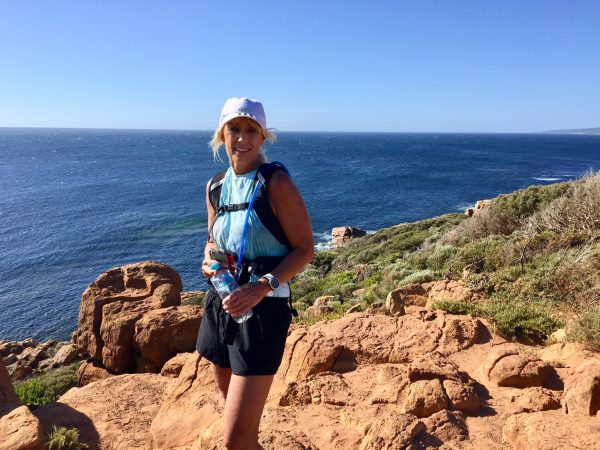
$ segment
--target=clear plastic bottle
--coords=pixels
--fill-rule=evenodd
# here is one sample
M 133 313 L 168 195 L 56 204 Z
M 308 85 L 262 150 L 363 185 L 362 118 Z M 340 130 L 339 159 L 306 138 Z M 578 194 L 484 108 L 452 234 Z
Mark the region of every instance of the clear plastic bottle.
M 225 298 L 238 288 L 237 282 L 228 270 L 222 268 L 218 262 L 215 262 L 209 267 L 217 272 L 211 277 L 211 282 L 219 295 L 223 299 Z M 252 308 L 242 316 L 232 316 L 236 322 L 241 323 L 247 321 L 253 314 Z

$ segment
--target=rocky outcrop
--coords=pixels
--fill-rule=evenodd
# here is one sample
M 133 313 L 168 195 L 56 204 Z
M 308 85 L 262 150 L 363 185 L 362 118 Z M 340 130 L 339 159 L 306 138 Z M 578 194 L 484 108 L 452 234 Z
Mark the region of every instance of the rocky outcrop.
M 20 403 L 14 389 L 8 372 L 1 358 L 0 359 L 0 408 L 8 409 L 12 409 L 12 407 L 16 406 Z M 0 413 L 1 416 L 1 410 Z
M 527 414 L 519 414 L 509 417 L 502 431 L 503 440 L 514 450 L 545 450 L 600 449 L 600 420 L 596 417 L 579 417 L 575 420 L 567 420 L 565 415 L 559 411 L 546 411 Z
M 22 341 L 0 341 L 0 358 L 2 358 L 10 376 L 13 381 L 17 381 L 43 373 L 47 370 L 61 366 L 67 365 L 80 359 L 76 352 L 70 351 L 67 347 L 68 343 L 51 340 L 43 342 L 38 342 L 32 339 L 26 339 Z
M 74 343 L 82 353 L 87 354 L 111 373 L 153 372 L 158 373 L 166 361 L 178 353 L 193 350 L 201 316 L 202 307 L 195 305 L 180 306 L 181 280 L 176 271 L 166 265 L 154 262 L 144 262 L 115 268 L 103 274 L 85 290 L 82 296 L 78 328 L 73 336 Z
M 45 436 L 40 422 L 27 406 L 21 406 L 0 417 L 0 450 L 45 450 Z
M 582 395 L 572 391 L 574 409 L 581 398 L 594 400 L 593 363 L 600 363 L 598 357 L 586 355 L 586 364 L 574 370 L 566 366 L 578 360 L 573 352 L 564 348 L 550 353 L 557 368 L 550 368 L 551 376 L 537 378 L 545 364 L 535 353 L 548 357 L 544 350 L 524 347 L 495 337 L 485 321 L 421 308 L 397 317 L 354 313 L 337 320 L 318 323 L 312 326 L 294 325 L 290 331 L 284 356 L 265 406 L 259 440 L 266 450 L 294 449 L 467 448 L 579 448 L 594 448 L 595 443 L 578 433 L 598 433 L 598 417 L 570 414 L 558 408 L 563 397 L 562 382 L 567 390 L 588 386 Z M 83 442 L 100 450 L 117 448 L 176 450 L 187 448 L 219 449 L 223 447 L 223 401 L 214 381 L 210 364 L 195 352 L 181 353 L 163 365 L 164 376 L 151 374 L 117 375 L 68 392 L 55 403 L 35 410 L 45 429 L 59 417 L 59 425 L 81 428 Z M 533 381 L 546 386 L 523 387 Z M 590 382 L 586 383 L 583 374 L 588 374 Z M 512 380 L 507 386 L 498 381 Z
M 349 226 L 344 226 L 340 227 L 336 227 L 332 229 L 332 243 L 333 247 L 340 247 L 344 246 L 352 239 L 359 237 L 365 236 L 366 232 L 358 228 L 353 227 Z
M 422 284 L 423 288 L 427 290 L 428 302 L 430 304 L 439 301 L 458 301 L 462 302 L 469 301 L 476 301 L 482 298 L 481 294 L 472 290 L 469 286 L 462 281 L 458 280 L 441 280 Z
M 53 425 L 80 429 L 80 441 L 95 449 L 146 449 L 147 433 L 172 380 L 155 374 L 133 374 L 116 376 L 90 384 L 84 387 L 71 389 L 56 402 L 37 408 L 34 413 L 39 419 L 46 433 L 50 432 Z

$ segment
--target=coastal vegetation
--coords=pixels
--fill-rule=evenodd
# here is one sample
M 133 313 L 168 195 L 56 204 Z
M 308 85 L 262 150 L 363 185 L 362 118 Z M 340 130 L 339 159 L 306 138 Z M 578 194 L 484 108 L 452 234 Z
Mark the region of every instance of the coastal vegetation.
M 78 386 L 78 382 L 77 371 L 82 362 L 78 362 L 50 371 L 38 376 L 22 381 L 16 382 L 14 386 L 16 393 L 23 405 L 38 406 L 43 405 L 54 401 L 71 388 Z
M 47 446 L 49 450 L 82 450 L 88 448 L 88 445 L 80 442 L 79 430 L 76 428 L 67 429 L 66 427 L 59 427 L 53 426 L 53 429 L 49 436 Z
M 591 350 L 600 351 L 600 174 L 590 173 L 577 181 L 532 187 L 497 197 L 490 205 L 472 216 L 450 214 L 427 220 L 394 226 L 351 241 L 345 248 L 319 252 L 309 267 L 297 277 L 293 284 L 294 300 L 299 309 L 305 309 L 320 295 L 333 295 L 336 299 L 335 311 L 328 318 L 342 315 L 349 307 L 359 303 L 364 308 L 384 301 L 389 292 L 401 286 L 438 280 L 459 280 L 481 295 L 484 300 L 459 302 L 440 300 L 432 306 L 458 314 L 469 314 L 486 318 L 503 334 L 509 338 L 544 339 L 561 327 L 566 327 L 568 339 L 584 343 Z

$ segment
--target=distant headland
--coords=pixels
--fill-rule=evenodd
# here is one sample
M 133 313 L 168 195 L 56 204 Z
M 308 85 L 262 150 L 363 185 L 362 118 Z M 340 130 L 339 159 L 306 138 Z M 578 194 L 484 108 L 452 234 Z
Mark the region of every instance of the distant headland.
M 565 134 L 575 134 L 596 135 L 600 135 L 600 126 L 595 128 L 574 129 L 562 130 L 556 130 L 546 131 L 543 133 Z

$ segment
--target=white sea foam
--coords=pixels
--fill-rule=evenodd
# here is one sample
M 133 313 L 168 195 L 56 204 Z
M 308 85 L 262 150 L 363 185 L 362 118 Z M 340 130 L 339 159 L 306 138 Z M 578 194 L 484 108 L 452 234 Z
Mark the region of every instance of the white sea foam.
M 332 248 L 332 237 L 330 232 L 324 232 L 320 233 L 313 233 L 314 241 L 315 244 L 314 247 L 316 251 L 326 250 Z
M 532 177 L 532 179 L 539 181 L 560 181 L 563 179 L 560 177 Z

